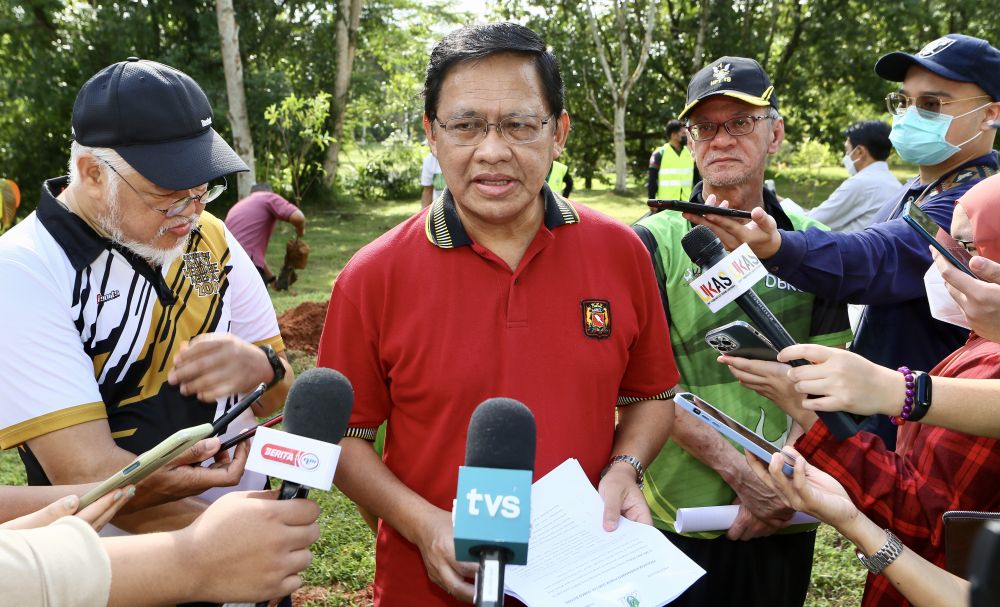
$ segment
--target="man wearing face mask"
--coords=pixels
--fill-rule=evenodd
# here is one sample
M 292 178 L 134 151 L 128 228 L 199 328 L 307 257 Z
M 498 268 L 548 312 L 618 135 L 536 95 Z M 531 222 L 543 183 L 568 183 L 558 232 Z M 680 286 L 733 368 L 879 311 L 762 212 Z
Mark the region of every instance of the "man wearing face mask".
M 984 40 L 959 34 L 949 34 L 924 46 L 918 53 L 892 52 L 878 59 L 874 71 L 886 80 L 901 82 L 899 90 L 888 95 L 886 101 L 894 120 L 890 139 L 902 159 L 919 165 L 919 175 L 906 184 L 879 212 L 873 225 L 859 233 L 838 233 L 811 229 L 799 232 L 778 230 L 774 220 L 759 210 L 748 225 L 716 216 L 690 219 L 713 227 L 728 249 L 747 242 L 771 273 L 824 298 L 866 305 L 851 349 L 875 363 L 893 368 L 906 364 L 914 368 L 931 368 L 963 343 L 969 334 L 965 329 L 934 319 L 928 306 L 924 276 L 932 265 L 927 244 L 900 217 L 906 203 L 916 204 L 945 229 L 949 230 L 955 201 L 973 185 L 998 171 L 997 156 L 993 149 L 995 133 L 990 124 L 1000 118 L 1000 51 Z M 879 434 L 890 448 L 895 444 L 895 428 L 881 417 L 868 421 L 879 426 Z
M 808 212 L 808 216 L 825 224 L 832 230 L 850 232 L 862 230 L 870 225 L 878 211 L 887 201 L 888 193 L 898 191 L 900 184 L 890 171 L 886 161 L 893 148 L 889 140 L 890 126 L 880 120 L 857 121 L 846 129 L 844 142 L 845 154 L 842 161 L 849 176 L 823 203 Z
M 666 129 L 668 142 L 654 151 L 650 158 L 648 173 L 647 193 L 649 198 L 665 199 L 688 200 L 690 196 L 693 185 L 701 181 L 693 158 L 687 146 L 687 132 L 680 120 L 669 120 Z

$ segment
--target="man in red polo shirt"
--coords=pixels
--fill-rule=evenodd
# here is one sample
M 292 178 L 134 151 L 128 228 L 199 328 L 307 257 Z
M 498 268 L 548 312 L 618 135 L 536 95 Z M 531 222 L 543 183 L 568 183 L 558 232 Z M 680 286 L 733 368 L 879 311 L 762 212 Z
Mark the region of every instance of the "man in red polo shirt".
M 650 513 L 637 484 L 643 467 L 666 441 L 672 421 L 672 398 L 678 377 L 650 259 L 638 238 L 623 224 L 562 198 L 544 185 L 546 173 L 566 142 L 569 126 L 557 62 L 538 35 L 517 24 L 501 23 L 462 28 L 446 36 L 432 52 L 425 82 L 425 132 L 448 184 L 443 196 L 357 253 L 335 282 L 317 363 L 341 370 L 354 384 L 356 400 L 335 481 L 343 492 L 380 520 L 376 554 L 375 604 L 381 606 L 458 606 L 472 601 L 474 565 L 455 562 L 451 514 L 469 419 L 477 404 L 490 397 L 510 397 L 525 403 L 534 413 L 537 425 L 536 479 L 569 458 L 577 458 L 605 501 L 604 529 L 613 531 L 620 515 L 651 524 Z M 388 419 L 383 461 L 370 446 L 379 424 Z

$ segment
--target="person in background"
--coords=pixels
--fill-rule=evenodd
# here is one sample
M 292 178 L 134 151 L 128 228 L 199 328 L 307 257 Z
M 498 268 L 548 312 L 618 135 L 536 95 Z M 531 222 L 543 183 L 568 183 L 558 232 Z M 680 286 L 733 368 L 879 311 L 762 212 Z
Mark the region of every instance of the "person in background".
M 850 232 L 862 230 L 870 225 L 879 209 L 899 190 L 901 183 L 891 174 L 886 160 L 893 149 L 889 138 L 890 126 L 881 120 L 858 121 L 847 128 L 845 135 L 843 163 L 849 177 L 837 187 L 825 201 L 808 212 L 808 216 L 825 224 L 832 230 Z
M 546 178 L 546 182 L 554 193 L 561 190 L 561 195 L 565 198 L 569 197 L 573 189 L 573 180 L 567 165 L 558 161 L 553 161 L 552 166 Z
M 688 147 L 688 138 L 686 129 L 679 119 L 671 119 L 666 127 L 667 142 L 652 153 L 649 162 L 647 190 L 648 198 L 688 200 L 693 186 L 701 180 L 693 157 Z
M 225 219 L 225 224 L 250 257 L 265 283 L 269 284 L 275 281 L 276 276 L 268 267 L 266 261 L 266 251 L 277 221 L 281 220 L 291 224 L 295 227 L 297 238 L 303 238 L 306 222 L 305 216 L 299 208 L 274 192 L 270 184 L 262 182 L 252 186 L 249 195 L 236 203 L 229 211 Z
M 441 168 L 434 153 L 430 153 L 425 156 L 423 161 L 421 173 L 420 183 L 422 187 L 421 198 L 421 208 L 427 207 L 435 200 L 442 195 L 445 188 L 445 181 L 441 172 Z

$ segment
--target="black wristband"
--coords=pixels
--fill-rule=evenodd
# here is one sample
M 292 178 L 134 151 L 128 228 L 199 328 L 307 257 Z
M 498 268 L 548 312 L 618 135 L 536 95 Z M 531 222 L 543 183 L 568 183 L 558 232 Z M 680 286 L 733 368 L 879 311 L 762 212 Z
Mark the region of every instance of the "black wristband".
M 915 392 L 913 409 L 907 421 L 918 421 L 926 415 L 931 405 L 932 393 L 931 375 L 923 372 L 919 372 L 915 379 Z

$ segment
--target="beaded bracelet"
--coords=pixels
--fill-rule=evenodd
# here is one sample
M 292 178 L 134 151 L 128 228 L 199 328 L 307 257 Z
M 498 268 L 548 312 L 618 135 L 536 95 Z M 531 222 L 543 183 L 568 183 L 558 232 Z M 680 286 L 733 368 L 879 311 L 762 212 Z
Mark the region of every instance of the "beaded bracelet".
M 900 416 L 889 416 L 890 422 L 897 426 L 902 426 L 910 416 L 913 410 L 914 398 L 914 376 L 912 371 L 906 366 L 901 366 L 896 370 L 903 375 L 905 383 L 905 394 L 904 403 Z

